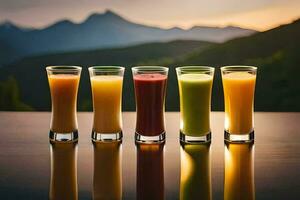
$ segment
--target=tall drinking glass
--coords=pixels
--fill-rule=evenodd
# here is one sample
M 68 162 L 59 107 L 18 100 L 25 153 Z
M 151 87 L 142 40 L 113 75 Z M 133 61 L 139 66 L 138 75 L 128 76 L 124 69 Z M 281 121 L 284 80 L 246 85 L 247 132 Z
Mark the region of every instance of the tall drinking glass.
M 75 140 L 78 138 L 77 111 L 77 97 L 79 82 L 80 81 L 81 67 L 73 66 L 50 66 L 46 68 L 51 95 L 52 105 L 52 111 L 50 132 L 49 136 L 51 140 L 62 141 Z
M 202 66 L 186 66 L 176 68 L 178 80 L 180 100 L 180 140 L 184 142 L 196 143 L 197 142 L 207 142 L 211 140 L 210 120 L 211 104 L 211 97 L 213 81 L 214 72 L 214 68 L 210 67 Z
M 156 66 L 140 66 L 138 67 L 133 67 L 132 69 L 135 91 L 136 106 L 137 112 L 136 127 L 136 131 L 135 135 L 136 141 L 141 142 L 160 142 L 165 140 L 165 124 L 164 120 L 165 100 L 168 71 L 168 68 L 164 67 Z
M 122 138 L 122 89 L 123 83 L 124 67 L 114 66 L 95 66 L 89 68 L 90 78 L 92 90 L 93 102 L 94 118 L 92 136 L 92 140 L 118 140 Z
M 225 67 L 221 67 L 222 78 L 224 94 L 225 106 L 225 131 L 224 135 L 226 140 L 238 142 L 243 142 L 252 141 L 254 138 L 254 94 L 255 90 L 256 76 L 257 68 L 252 66 L 227 66 Z

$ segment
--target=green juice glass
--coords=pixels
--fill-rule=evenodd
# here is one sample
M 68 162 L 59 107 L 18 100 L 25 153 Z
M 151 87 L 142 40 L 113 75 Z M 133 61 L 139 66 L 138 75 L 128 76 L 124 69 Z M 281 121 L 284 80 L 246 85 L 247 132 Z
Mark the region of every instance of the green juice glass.
M 203 66 L 185 66 L 176 68 L 179 89 L 180 103 L 180 141 L 188 143 L 194 143 L 209 142 L 211 139 L 210 120 L 211 102 L 212 84 L 213 86 L 214 69 L 213 67 Z

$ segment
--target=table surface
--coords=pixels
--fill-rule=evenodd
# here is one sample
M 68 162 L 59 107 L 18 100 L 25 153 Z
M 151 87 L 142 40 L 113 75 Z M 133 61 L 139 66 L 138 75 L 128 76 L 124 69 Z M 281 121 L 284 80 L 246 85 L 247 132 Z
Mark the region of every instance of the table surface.
M 48 199 L 50 180 L 50 146 L 48 138 L 50 113 L 46 112 L 30 112 L 26 113 L 18 112 L 0 112 L 1 139 L 0 144 L 0 193 L 1 199 Z M 300 199 L 300 113 L 255 113 L 255 146 L 250 147 L 254 152 L 254 170 L 255 193 L 256 199 L 266 200 L 271 199 Z M 135 112 L 124 112 L 123 117 L 123 138 L 121 152 L 122 163 L 121 167 L 122 181 L 122 193 L 123 199 L 135 199 L 137 191 L 137 169 L 140 177 L 143 170 L 153 169 L 144 165 L 145 159 L 152 159 L 152 167 L 164 168 L 162 170 L 156 169 L 158 174 L 164 172 L 159 180 L 164 182 L 164 184 L 157 183 L 158 187 L 162 186 L 164 191 L 165 199 L 179 199 L 180 187 L 180 171 L 184 172 L 180 165 L 179 122 L 179 112 L 166 112 L 166 131 L 167 136 L 163 151 L 157 156 L 162 156 L 162 161 L 152 156 L 140 160 L 140 164 L 137 168 L 137 147 L 134 142 Z M 78 193 L 79 199 L 91 199 L 93 188 L 93 163 L 94 151 L 90 137 L 92 122 L 92 113 L 78 113 L 79 132 L 78 155 Z M 213 199 L 223 199 L 224 187 L 224 171 L 226 148 L 223 138 L 223 130 L 224 112 L 213 112 L 211 116 L 212 136 L 212 141 L 209 152 L 210 158 L 212 193 Z M 244 174 L 245 163 L 237 163 L 240 167 L 239 176 Z M 197 155 L 191 159 L 203 159 Z M 205 169 L 200 166 L 199 170 Z M 199 154 L 204 155 L 200 150 Z M 139 190 L 143 190 L 139 185 Z M 244 156 L 253 156 L 249 154 Z

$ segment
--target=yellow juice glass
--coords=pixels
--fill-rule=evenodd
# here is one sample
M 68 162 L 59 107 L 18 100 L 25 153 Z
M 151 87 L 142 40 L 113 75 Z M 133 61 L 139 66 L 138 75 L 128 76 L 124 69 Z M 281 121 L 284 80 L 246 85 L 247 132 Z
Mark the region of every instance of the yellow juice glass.
M 92 140 L 118 140 L 122 138 L 122 109 L 121 111 L 122 103 L 122 88 L 123 82 L 124 68 L 116 66 L 95 66 L 89 68 L 90 78 L 92 91 L 93 101 L 94 120 L 93 123 Z
M 256 76 L 257 68 L 252 66 L 227 66 L 225 67 L 221 67 L 223 87 L 224 94 L 225 108 L 225 139 L 230 141 L 243 142 L 250 141 L 254 139 L 254 94 L 255 90 Z
M 255 200 L 255 193 L 254 170 L 254 141 L 247 143 L 231 143 L 225 140 L 225 165 L 224 188 L 224 200 L 241 200 L 239 199 L 248 200 Z
M 50 66 L 46 68 L 51 95 L 52 107 L 51 123 L 50 128 L 50 132 L 49 136 L 51 140 L 62 141 L 75 140 L 78 138 L 77 111 L 77 97 L 79 82 L 80 81 L 81 67 L 73 66 Z

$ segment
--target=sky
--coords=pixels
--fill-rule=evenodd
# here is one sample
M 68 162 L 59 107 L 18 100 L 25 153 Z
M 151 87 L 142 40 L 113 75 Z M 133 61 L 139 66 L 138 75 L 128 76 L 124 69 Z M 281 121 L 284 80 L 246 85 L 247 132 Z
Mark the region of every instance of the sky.
M 164 28 L 168 28 L 176 26 L 186 29 L 196 25 L 221 26 L 232 25 L 264 31 L 282 24 L 288 23 L 300 17 L 300 0 L 0 0 L 0 21 L 11 21 L 20 26 L 41 28 L 63 19 L 68 19 L 78 23 L 84 21 L 90 14 L 98 12 L 99 13 L 104 12 L 109 9 L 117 13 L 131 21 L 148 25 L 157 26 Z

